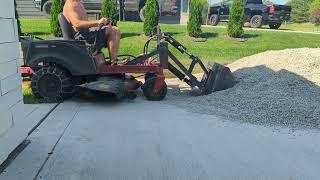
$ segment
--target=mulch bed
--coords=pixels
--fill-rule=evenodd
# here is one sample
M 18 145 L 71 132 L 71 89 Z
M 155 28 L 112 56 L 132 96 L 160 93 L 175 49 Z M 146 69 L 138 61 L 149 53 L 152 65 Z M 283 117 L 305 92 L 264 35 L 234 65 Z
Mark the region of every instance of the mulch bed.
M 192 37 L 188 35 L 186 35 L 183 37 L 187 40 L 195 42 L 206 42 L 207 40 L 207 38 L 197 37 Z
M 234 38 L 227 35 L 224 35 L 224 39 L 227 40 L 239 42 L 244 42 L 248 40 L 248 38 L 242 38 L 244 37 L 240 38 Z

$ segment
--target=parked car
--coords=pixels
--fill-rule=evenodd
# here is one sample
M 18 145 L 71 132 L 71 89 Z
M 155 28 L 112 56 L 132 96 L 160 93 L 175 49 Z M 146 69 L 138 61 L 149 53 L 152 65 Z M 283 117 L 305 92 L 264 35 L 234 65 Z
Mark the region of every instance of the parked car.
M 124 9 L 125 13 L 133 13 L 133 15 L 138 17 L 139 20 L 144 21 L 145 12 L 144 14 L 146 0 L 124 0 Z M 159 0 L 159 10 L 161 15 L 176 15 L 178 12 L 178 5 L 179 7 L 177 0 Z M 101 10 L 101 4 L 102 0 L 82 0 L 83 3 L 86 9 L 91 12 L 95 12 L 99 13 Z M 36 5 L 40 8 L 42 12 L 43 12 L 47 15 L 50 15 L 50 11 L 52 3 L 52 0 L 34 0 Z M 119 0 L 117 0 L 118 4 L 118 9 L 119 7 Z
M 284 21 L 289 20 L 291 11 L 291 7 L 286 5 L 279 5 L 273 4 L 269 5 L 263 4 L 262 0 L 245 0 L 244 17 L 244 22 L 250 22 L 250 26 L 254 28 L 258 28 L 264 25 L 268 25 L 272 29 L 278 29 Z M 221 21 L 228 21 L 230 9 L 233 0 L 228 0 L 219 4 L 213 5 L 209 7 L 208 22 L 211 25 L 215 26 Z

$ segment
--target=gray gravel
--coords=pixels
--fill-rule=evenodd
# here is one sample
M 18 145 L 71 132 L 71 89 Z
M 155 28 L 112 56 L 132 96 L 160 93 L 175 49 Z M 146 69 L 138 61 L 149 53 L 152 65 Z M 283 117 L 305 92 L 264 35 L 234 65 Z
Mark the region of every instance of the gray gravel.
M 165 103 L 170 103 L 194 112 L 208 114 L 213 114 L 226 117 L 227 119 L 272 127 L 307 128 L 320 128 L 320 49 L 312 49 L 304 48 L 302 49 L 290 49 L 278 51 L 269 51 L 241 59 L 229 65 L 239 83 L 234 87 L 224 91 L 216 92 L 210 95 L 197 97 L 190 96 L 190 90 L 182 83 L 175 79 L 168 80 L 169 87 L 170 89 Z

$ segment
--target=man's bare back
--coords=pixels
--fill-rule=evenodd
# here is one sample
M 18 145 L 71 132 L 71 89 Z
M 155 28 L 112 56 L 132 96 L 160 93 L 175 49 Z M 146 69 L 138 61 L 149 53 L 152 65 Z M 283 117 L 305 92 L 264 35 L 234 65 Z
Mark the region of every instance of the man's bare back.
M 68 0 L 65 4 L 63 10 L 63 14 L 66 18 L 72 25 L 75 24 L 75 23 L 77 19 L 82 20 L 88 20 L 88 19 L 85 8 L 84 8 L 83 4 L 78 1 L 73 1 Z M 74 32 L 77 32 L 78 30 L 74 25 L 73 28 Z
M 95 27 L 101 25 L 109 25 L 111 21 L 106 18 L 102 18 L 99 20 L 89 21 L 87 15 L 86 11 L 83 5 L 80 1 L 81 0 L 67 0 L 65 3 L 63 10 L 63 14 L 66 18 L 72 25 L 74 32 L 78 32 L 81 28 L 88 28 Z
M 94 42 L 98 42 L 98 45 L 102 43 L 104 47 L 108 47 L 109 50 L 110 60 L 114 62 L 117 58 L 117 53 L 119 48 L 120 40 L 120 32 L 119 28 L 111 26 L 111 20 L 106 18 L 102 18 L 99 20 L 89 20 L 85 9 L 82 3 L 78 0 L 66 0 L 63 10 L 63 14 L 70 23 L 71 23 L 76 40 L 86 40 L 90 43 Z M 99 28 L 102 27 L 104 28 Z

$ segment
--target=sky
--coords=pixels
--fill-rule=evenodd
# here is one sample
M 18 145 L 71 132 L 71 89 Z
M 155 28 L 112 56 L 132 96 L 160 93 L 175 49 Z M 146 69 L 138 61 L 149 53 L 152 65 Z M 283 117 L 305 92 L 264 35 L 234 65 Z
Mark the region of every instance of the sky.
M 278 4 L 284 4 L 289 1 L 287 0 L 271 0 L 273 3 Z M 211 3 L 221 2 L 221 0 L 209 0 L 210 4 Z

